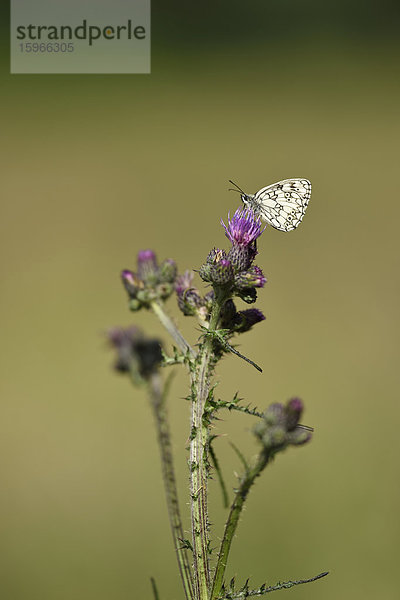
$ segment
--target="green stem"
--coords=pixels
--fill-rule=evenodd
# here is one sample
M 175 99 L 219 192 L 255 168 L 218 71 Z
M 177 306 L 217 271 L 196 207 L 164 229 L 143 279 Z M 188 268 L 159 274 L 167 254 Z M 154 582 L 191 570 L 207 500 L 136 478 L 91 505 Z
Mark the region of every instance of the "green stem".
M 171 443 L 171 439 L 165 402 L 166 393 L 166 389 L 163 390 L 160 374 L 154 373 L 149 380 L 149 388 L 151 403 L 155 420 L 160 451 L 165 491 L 173 541 L 175 549 L 180 573 L 184 589 L 186 600 L 193 600 L 193 588 L 191 571 L 187 551 L 183 546 L 184 535 L 180 513 L 176 482 L 174 469 Z
M 209 558 L 209 539 L 207 502 L 208 474 L 208 425 L 204 417 L 204 410 L 210 388 L 210 377 L 212 369 L 213 341 L 211 336 L 206 336 L 200 347 L 196 365 L 196 369 L 192 377 L 192 404 L 190 450 L 191 482 L 191 499 L 192 533 L 194 556 L 194 583 L 196 600 L 208 600 L 210 583 Z M 222 294 L 214 299 L 209 325 L 209 331 L 216 330 L 225 298 Z
M 189 355 L 190 357 L 194 357 L 195 353 L 189 344 L 182 335 L 170 317 L 165 310 L 163 301 L 158 300 L 154 300 L 151 304 L 151 308 L 158 318 L 163 326 L 164 326 L 174 340 L 179 350 L 185 355 Z
M 228 518 L 225 525 L 224 534 L 221 543 L 216 566 L 215 571 L 211 596 L 211 600 L 215 600 L 220 597 L 231 544 L 236 531 L 242 509 L 250 489 L 256 479 L 261 473 L 267 464 L 269 459 L 269 454 L 263 450 L 260 453 L 254 466 L 246 471 L 235 494 Z

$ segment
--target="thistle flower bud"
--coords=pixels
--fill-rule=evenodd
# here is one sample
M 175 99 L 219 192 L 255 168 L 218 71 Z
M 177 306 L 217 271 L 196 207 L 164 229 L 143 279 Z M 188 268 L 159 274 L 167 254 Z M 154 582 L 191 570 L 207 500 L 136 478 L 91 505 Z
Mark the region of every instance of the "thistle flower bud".
M 288 431 L 292 431 L 299 424 L 303 410 L 303 403 L 300 398 L 294 397 L 288 401 L 285 407 L 286 420 L 287 426 Z
M 237 312 L 235 331 L 239 333 L 243 333 L 249 330 L 257 323 L 265 320 L 264 314 L 259 310 L 254 308 L 241 311 Z
M 175 261 L 172 259 L 165 259 L 161 264 L 159 268 L 159 279 L 161 283 L 174 283 L 177 275 L 177 267 Z
M 206 262 L 209 264 L 214 264 L 221 261 L 222 259 L 226 259 L 227 258 L 226 251 L 222 249 L 217 248 L 213 248 L 209 253 L 207 257 Z
M 188 270 L 183 275 L 177 276 L 175 284 L 175 289 L 177 296 L 178 306 L 185 316 L 192 316 L 198 314 L 198 312 L 205 304 L 198 291 L 195 287 L 192 286 L 192 282 L 194 274 Z
M 267 409 L 264 414 L 264 419 L 267 426 L 273 426 L 280 425 L 284 424 L 285 420 L 285 416 L 284 409 L 283 405 L 279 403 L 272 403 Z
M 237 315 L 238 315 L 236 307 L 232 299 L 228 299 L 224 304 L 221 311 L 221 323 L 220 321 L 221 328 L 234 330 L 236 331 L 235 325 L 237 320 Z
M 228 258 L 231 262 L 237 272 L 244 271 L 250 267 L 256 253 L 251 246 L 244 246 L 237 244 L 233 244 L 231 248 L 228 253 Z
M 293 398 L 287 402 L 285 406 L 279 403 L 271 404 L 265 412 L 262 419 L 258 422 L 254 428 L 254 433 L 261 443 L 266 451 L 274 453 L 284 449 L 290 445 L 301 445 L 306 443 L 313 437 L 311 432 L 298 425 L 299 420 L 303 409 L 303 404 L 299 398 Z
M 160 298 L 164 300 L 170 297 L 174 290 L 174 286 L 173 283 L 169 283 L 165 282 L 164 283 L 160 283 L 156 286 L 155 291 L 156 293 L 156 297 Z
M 251 304 L 257 301 L 257 293 L 256 288 L 244 288 L 244 289 L 236 291 L 236 295 L 242 299 L 242 300 L 248 304 Z
M 206 263 L 201 266 L 199 270 L 199 274 L 202 280 L 208 283 L 212 282 L 211 281 L 211 273 L 212 265 Z
M 158 339 L 152 339 L 144 338 L 137 341 L 134 346 L 134 352 L 139 362 L 139 371 L 141 376 L 145 378 L 148 376 L 158 367 L 162 360 L 162 352 L 160 343 Z
M 312 436 L 312 432 L 299 427 L 296 427 L 295 429 L 287 434 L 287 443 L 291 445 L 302 445 L 306 443 L 311 440 Z
M 231 262 L 227 259 L 221 259 L 221 260 L 212 265 L 211 265 L 209 273 L 210 281 L 218 285 L 224 285 L 228 283 L 233 280 L 234 275 L 234 271 Z
M 127 268 L 121 272 L 121 279 L 124 286 L 128 294 L 131 299 L 135 298 L 139 290 L 143 288 L 143 282 L 138 278 L 136 274 L 129 270 Z
M 225 251 L 217 248 L 213 248 L 209 253 L 207 257 L 206 262 L 200 267 L 199 274 L 202 279 L 207 282 L 212 282 L 213 265 L 217 265 L 223 260 L 227 258 Z
M 133 326 L 124 328 L 122 327 L 115 327 L 110 329 L 106 335 L 110 344 L 116 351 L 116 359 L 114 363 L 114 369 L 122 373 L 129 372 L 138 373 L 140 377 L 145 378 L 149 376 L 158 366 L 162 359 L 162 353 L 160 343 L 157 339 L 150 339 L 145 337 L 139 328 Z
M 234 280 L 236 288 L 240 289 L 253 288 L 255 287 L 260 288 L 264 287 L 266 280 L 261 269 L 257 266 L 252 266 L 246 271 L 242 271 L 236 274 Z
M 148 284 L 153 284 L 157 282 L 158 276 L 158 270 L 156 256 L 152 250 L 148 249 L 149 250 L 143 250 L 138 253 L 137 261 L 138 267 L 138 272 L 139 278 Z
M 138 253 L 137 262 L 137 274 L 127 269 L 122 272 L 121 276 L 123 284 L 128 293 L 131 301 L 129 306 L 132 311 L 137 311 L 143 308 L 149 308 L 151 303 L 158 299 L 166 300 L 173 293 L 174 289 L 174 283 L 176 276 L 176 263 L 171 259 L 167 259 L 158 267 L 155 253 L 151 250 L 143 250 Z

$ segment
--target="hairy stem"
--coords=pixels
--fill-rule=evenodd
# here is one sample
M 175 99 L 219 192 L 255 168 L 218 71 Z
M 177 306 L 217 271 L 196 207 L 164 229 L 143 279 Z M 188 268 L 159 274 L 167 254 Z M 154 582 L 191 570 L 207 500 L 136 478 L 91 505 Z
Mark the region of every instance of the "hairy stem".
M 165 402 L 166 396 L 166 389 L 162 387 L 161 377 L 158 373 L 154 373 L 149 380 L 149 388 L 151 404 L 155 420 L 158 440 L 161 458 L 163 477 L 169 517 L 174 545 L 176 553 L 180 574 L 184 589 L 186 600 L 193 600 L 193 588 L 191 570 L 186 548 L 183 545 L 184 535 L 180 513 L 176 482 L 174 469 L 171 443 L 171 439 Z
M 239 488 L 236 490 L 234 499 L 230 509 L 230 512 L 225 525 L 224 534 L 221 543 L 215 570 L 211 596 L 211 600 L 215 600 L 220 597 L 222 587 L 229 554 L 232 541 L 235 534 L 244 503 L 251 487 L 256 479 L 261 473 L 267 464 L 270 456 L 264 449 L 260 453 L 255 464 L 252 468 L 247 469 L 240 482 Z
M 208 600 L 210 584 L 209 557 L 209 542 L 207 496 L 208 479 L 208 425 L 204 417 L 204 410 L 210 389 L 210 377 L 212 369 L 213 347 L 213 341 L 211 336 L 206 336 L 200 347 L 195 370 L 192 376 L 192 403 L 190 449 L 191 483 L 191 499 L 192 533 L 194 556 L 194 573 L 195 595 L 196 600 Z M 209 324 L 209 331 L 216 331 L 222 306 L 226 298 L 222 297 L 215 297 Z

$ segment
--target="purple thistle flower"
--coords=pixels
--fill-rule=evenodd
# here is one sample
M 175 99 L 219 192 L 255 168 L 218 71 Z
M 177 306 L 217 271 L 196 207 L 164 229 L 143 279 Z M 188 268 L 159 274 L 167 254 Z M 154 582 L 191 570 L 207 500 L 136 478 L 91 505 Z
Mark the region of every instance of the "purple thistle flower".
M 228 215 L 228 226 L 221 219 L 221 223 L 225 230 L 225 234 L 232 244 L 236 244 L 242 246 L 248 246 L 254 242 L 261 235 L 265 228 L 265 226 L 262 230 L 261 219 L 256 216 L 252 210 L 247 208 L 238 208 L 231 220 L 230 215 Z

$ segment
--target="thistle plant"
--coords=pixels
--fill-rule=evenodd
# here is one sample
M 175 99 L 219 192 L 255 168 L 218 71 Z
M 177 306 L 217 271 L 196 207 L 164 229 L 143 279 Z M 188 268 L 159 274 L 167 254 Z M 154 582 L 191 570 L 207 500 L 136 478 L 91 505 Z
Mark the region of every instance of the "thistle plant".
M 237 350 L 235 343 L 239 336 L 251 330 L 266 318 L 256 307 L 243 308 L 243 304 L 254 305 L 258 292 L 265 287 L 266 277 L 255 261 L 258 254 L 257 241 L 264 232 L 260 218 L 249 208 L 241 208 L 221 225 L 230 244 L 230 249 L 212 248 L 203 265 L 198 266 L 198 274 L 207 286 L 203 295 L 194 284 L 194 272 L 188 270 L 179 275 L 175 261 L 168 259 L 159 264 L 152 249 L 139 252 L 135 271 L 124 269 L 121 275 L 131 311 L 151 310 L 173 340 L 170 351 L 157 339 L 149 339 L 138 327 L 114 328 L 108 332 L 108 340 L 116 352 L 115 369 L 131 378 L 133 385 L 147 388 L 155 424 L 160 452 L 165 492 L 173 542 L 185 600 L 232 600 L 264 595 L 270 592 L 317 580 L 328 574 L 324 572 L 313 577 L 250 588 L 249 579 L 243 578 L 244 584 L 237 586 L 234 580 L 227 582 L 225 577 L 231 546 L 246 499 L 256 480 L 276 455 L 290 447 L 302 446 L 310 442 L 313 434 L 312 428 L 302 425 L 303 403 L 298 397 L 283 403 L 273 403 L 261 411 L 242 401 L 238 394 L 229 399 L 219 399 L 216 394 L 215 370 L 221 358 L 232 354 L 232 360 L 244 360 L 261 373 L 260 366 Z M 188 464 L 190 487 L 188 494 L 191 513 L 191 534 L 186 535 L 183 528 L 175 474 L 167 407 L 167 399 L 171 385 L 171 377 L 161 375 L 176 364 L 187 371 L 189 382 L 188 399 L 191 405 L 191 419 L 188 428 L 189 449 Z M 254 420 L 252 432 L 258 443 L 258 454 L 249 460 L 232 444 L 241 462 L 242 470 L 230 501 L 213 444 L 213 423 L 222 411 L 239 411 Z M 211 540 L 216 541 L 217 535 L 212 536 L 208 508 L 208 489 L 212 473 L 221 485 L 225 506 L 229 509 L 218 552 L 214 561 L 211 553 Z M 176 296 L 178 307 L 185 317 L 196 318 L 195 331 L 200 332 L 196 344 L 192 346 L 184 337 L 166 309 L 166 302 Z M 160 598 L 153 579 L 152 586 L 155 599 Z

